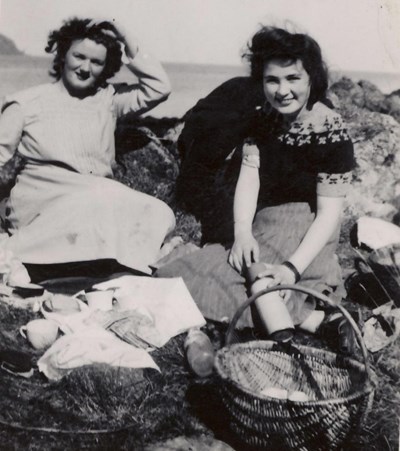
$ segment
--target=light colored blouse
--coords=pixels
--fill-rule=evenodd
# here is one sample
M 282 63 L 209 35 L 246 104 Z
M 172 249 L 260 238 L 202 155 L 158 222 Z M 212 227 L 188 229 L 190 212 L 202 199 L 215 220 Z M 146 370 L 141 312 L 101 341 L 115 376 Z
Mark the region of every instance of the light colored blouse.
M 10 238 L 7 244 L 9 250 L 24 263 L 53 263 L 96 260 L 101 259 L 115 259 L 125 266 L 149 272 L 149 265 L 155 261 L 166 235 L 174 228 L 175 220 L 172 210 L 158 199 L 133 190 L 111 179 L 115 155 L 114 135 L 117 118 L 129 113 L 139 115 L 149 110 L 168 97 L 170 90 L 168 78 L 160 63 L 150 57 L 139 52 L 127 65 L 139 81 L 134 84 L 99 88 L 95 94 L 81 99 L 70 95 L 61 81 L 37 86 L 9 96 L 5 100 L 0 118 L 0 166 L 7 162 L 17 149 L 27 162 L 18 175 L 6 207 L 6 221 Z
M 115 158 L 114 137 L 116 119 L 128 113 L 142 114 L 167 98 L 170 92 L 170 86 L 168 78 L 160 63 L 149 56 L 139 52 L 134 59 L 130 59 L 127 66 L 138 77 L 138 84 L 124 85 L 117 88 L 112 85 L 99 89 L 94 95 L 81 98 L 71 97 L 61 81 L 37 86 L 6 97 L 0 118 L 0 166 L 7 162 L 16 150 L 32 164 L 49 163 L 65 166 L 80 173 L 107 176 L 111 175 L 111 166 Z

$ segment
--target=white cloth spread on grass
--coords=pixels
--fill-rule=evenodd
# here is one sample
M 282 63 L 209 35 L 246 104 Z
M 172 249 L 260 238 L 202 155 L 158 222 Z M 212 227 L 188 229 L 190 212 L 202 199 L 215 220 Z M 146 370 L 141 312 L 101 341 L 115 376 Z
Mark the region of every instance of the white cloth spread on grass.
M 89 309 L 85 303 L 78 301 L 81 306 L 81 311 L 76 313 L 48 312 L 42 308 L 42 312 L 44 316 L 57 322 L 60 328 L 66 335 L 57 340 L 46 352 L 38 362 L 39 369 L 50 379 L 58 379 L 74 368 L 93 363 L 107 363 L 111 365 L 139 368 L 149 367 L 158 369 L 157 365 L 146 351 L 135 346 L 132 337 L 138 337 L 138 347 L 142 339 L 148 348 L 163 346 L 171 338 L 192 328 L 205 325 L 205 320 L 181 278 L 165 279 L 155 279 L 147 277 L 125 276 L 95 285 L 98 290 L 114 289 L 115 304 L 112 311 L 104 312 Z M 125 319 L 131 321 L 132 330 L 128 330 L 126 320 L 119 328 L 116 321 Z M 105 331 L 102 327 L 110 327 L 114 332 Z M 123 342 L 117 335 L 122 338 L 126 336 L 128 343 Z M 115 353 L 111 352 L 114 346 Z
M 38 361 L 38 368 L 49 380 L 58 380 L 76 368 L 86 365 L 98 363 L 105 363 L 114 366 L 119 366 L 131 368 L 153 368 L 159 371 L 159 368 L 147 352 L 141 349 L 138 349 L 122 341 L 110 332 L 104 330 L 99 327 L 93 326 L 94 327 L 61 337 L 52 345 Z
M 94 287 L 101 290 L 115 289 L 114 296 L 117 301 L 116 308 L 120 310 L 137 310 L 142 314 L 147 312 L 154 321 L 154 326 L 158 333 L 158 338 L 155 342 L 151 342 L 151 337 L 149 340 L 153 346 L 162 346 L 171 338 L 192 328 L 205 325 L 205 320 L 194 301 L 187 288 L 182 278 L 154 278 L 134 276 L 124 276 L 119 278 L 98 284 Z

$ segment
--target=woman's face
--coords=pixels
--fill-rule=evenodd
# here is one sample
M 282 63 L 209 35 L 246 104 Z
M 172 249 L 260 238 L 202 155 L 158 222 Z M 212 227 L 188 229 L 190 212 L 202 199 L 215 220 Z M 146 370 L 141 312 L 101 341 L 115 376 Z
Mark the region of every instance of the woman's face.
M 301 60 L 290 61 L 281 59 L 273 59 L 264 65 L 263 77 L 264 91 L 267 100 L 273 108 L 286 117 L 294 120 L 307 104 L 310 93 L 310 77 L 304 68 Z
M 62 75 L 62 81 L 69 92 L 74 95 L 83 95 L 87 92 L 92 90 L 97 86 L 98 80 L 104 69 L 106 63 L 107 51 L 105 46 L 87 38 L 73 41 L 69 49 L 66 54 Z

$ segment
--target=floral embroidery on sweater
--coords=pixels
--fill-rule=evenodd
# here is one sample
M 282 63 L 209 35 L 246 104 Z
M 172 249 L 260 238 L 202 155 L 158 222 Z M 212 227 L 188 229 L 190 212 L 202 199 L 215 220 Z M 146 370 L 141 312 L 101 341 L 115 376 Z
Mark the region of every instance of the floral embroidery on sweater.
M 311 123 L 306 124 L 299 122 L 294 122 L 289 131 L 282 133 L 278 136 L 278 140 L 283 143 L 290 146 L 298 146 L 300 147 L 304 145 L 315 143 L 321 145 L 350 141 L 350 138 L 341 118 L 337 116 L 330 120 L 327 117 L 323 125 L 323 131 L 316 132 L 313 124 Z
M 350 183 L 352 175 L 352 172 L 347 172 L 345 173 L 336 173 L 332 174 L 326 173 L 319 173 L 317 176 L 317 183 L 319 184 L 340 185 L 345 185 Z

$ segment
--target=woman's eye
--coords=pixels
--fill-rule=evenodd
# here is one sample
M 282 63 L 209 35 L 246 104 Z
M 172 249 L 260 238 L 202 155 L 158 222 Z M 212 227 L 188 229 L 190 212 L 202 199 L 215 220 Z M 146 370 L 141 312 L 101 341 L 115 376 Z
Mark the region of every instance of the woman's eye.
M 105 61 L 97 59 L 92 59 L 91 62 L 94 65 L 101 67 L 105 66 Z

